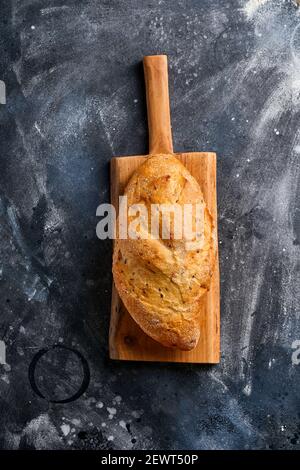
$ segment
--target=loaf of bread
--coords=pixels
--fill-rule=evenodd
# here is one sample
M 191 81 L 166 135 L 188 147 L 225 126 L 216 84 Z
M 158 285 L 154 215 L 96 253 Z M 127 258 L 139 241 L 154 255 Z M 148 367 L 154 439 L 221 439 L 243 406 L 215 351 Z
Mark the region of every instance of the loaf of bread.
M 202 243 L 192 248 L 184 235 L 180 240 L 174 237 L 172 223 L 170 239 L 163 239 L 161 232 L 159 238 L 150 237 L 120 238 L 117 231 L 117 238 L 114 245 L 113 264 L 114 281 L 119 294 L 127 310 L 146 334 L 165 346 L 185 350 L 192 350 L 196 345 L 200 336 L 199 321 L 201 297 L 207 292 L 215 263 L 216 249 L 212 218 L 206 206 L 200 186 L 181 162 L 172 154 L 158 154 L 149 156 L 132 176 L 125 190 L 129 207 L 135 204 L 144 204 L 150 213 L 151 204 L 200 204 L 203 210 L 204 229 Z

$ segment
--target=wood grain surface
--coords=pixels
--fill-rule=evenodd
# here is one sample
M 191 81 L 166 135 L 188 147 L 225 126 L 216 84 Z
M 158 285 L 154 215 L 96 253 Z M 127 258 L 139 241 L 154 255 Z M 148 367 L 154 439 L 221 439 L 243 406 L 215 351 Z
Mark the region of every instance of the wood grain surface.
M 147 109 L 149 140 L 149 154 L 153 155 L 161 153 L 166 154 L 173 153 L 172 131 L 171 124 L 168 78 L 168 64 L 166 55 L 158 55 L 154 56 L 145 56 L 143 60 L 146 94 Z
M 220 317 L 219 294 L 219 264 L 217 256 L 216 264 L 209 292 L 204 295 L 201 300 L 200 329 L 200 339 L 196 347 L 190 351 L 183 351 L 167 348 L 158 343 L 145 334 L 128 313 L 119 297 L 115 286 L 113 286 L 109 342 L 110 359 L 122 360 L 198 363 L 218 363 L 220 359 Z M 182 162 L 199 183 L 204 195 L 205 200 L 214 220 L 215 233 L 217 241 L 217 212 L 216 189 L 216 155 L 212 153 L 188 153 L 176 154 L 177 158 Z M 131 156 L 129 157 L 114 157 L 111 162 L 111 201 L 118 213 L 118 197 L 123 194 L 126 184 L 133 173 L 148 156 Z

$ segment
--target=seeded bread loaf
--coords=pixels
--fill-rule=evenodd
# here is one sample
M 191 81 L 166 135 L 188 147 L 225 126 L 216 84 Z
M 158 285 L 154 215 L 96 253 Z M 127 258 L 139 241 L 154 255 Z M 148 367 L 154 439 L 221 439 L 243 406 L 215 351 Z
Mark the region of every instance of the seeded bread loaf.
M 191 249 L 186 238 L 174 239 L 173 226 L 171 225 L 171 239 L 156 239 L 150 236 L 146 239 L 142 237 L 135 239 L 120 239 L 117 232 L 113 257 L 113 273 L 115 285 L 124 304 L 131 316 L 148 335 L 165 346 L 187 350 L 194 349 L 200 336 L 199 323 L 199 303 L 203 295 L 207 292 L 215 263 L 216 243 L 213 234 L 212 218 L 206 206 L 200 186 L 181 162 L 172 154 L 158 154 L 149 156 L 133 175 L 128 184 L 124 193 L 127 197 L 129 207 L 135 204 L 143 204 L 150 213 L 151 204 L 179 204 L 182 208 L 184 204 L 199 204 L 203 208 L 204 220 L 204 229 L 202 242 Z

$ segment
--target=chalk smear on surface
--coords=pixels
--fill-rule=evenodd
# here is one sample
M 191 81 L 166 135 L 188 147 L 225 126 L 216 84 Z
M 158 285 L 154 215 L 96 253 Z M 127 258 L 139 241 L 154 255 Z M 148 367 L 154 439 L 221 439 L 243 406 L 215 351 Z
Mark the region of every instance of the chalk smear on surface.
M 248 18 L 252 18 L 260 7 L 269 2 L 273 0 L 248 0 L 244 8 L 244 10 Z
M 46 449 L 52 446 L 53 449 L 60 447 L 60 438 L 57 431 L 55 427 L 51 421 L 48 414 L 44 413 L 35 418 L 28 422 L 22 433 L 23 438 L 26 437 L 26 442 L 37 450 L 41 450 Z

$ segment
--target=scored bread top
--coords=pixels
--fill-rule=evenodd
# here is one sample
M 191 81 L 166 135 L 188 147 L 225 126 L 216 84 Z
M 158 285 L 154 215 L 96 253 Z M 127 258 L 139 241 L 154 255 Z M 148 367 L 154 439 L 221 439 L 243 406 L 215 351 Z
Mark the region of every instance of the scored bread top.
M 204 234 L 202 243 L 191 249 L 185 237 L 179 240 L 174 238 L 173 227 L 171 223 L 171 239 L 156 239 L 149 235 L 147 239 L 143 237 L 136 239 L 122 239 L 117 237 L 114 248 L 113 265 L 113 273 L 115 285 L 124 304 L 130 314 L 143 330 L 148 335 L 165 346 L 188 350 L 193 349 L 197 344 L 200 334 L 199 325 L 200 299 L 208 290 L 215 263 L 216 249 L 212 218 L 206 206 L 200 186 L 181 162 L 172 154 L 152 155 L 135 171 L 124 192 L 128 199 L 128 207 L 137 204 L 144 204 L 150 213 L 150 204 L 199 204 L 203 207 L 204 221 Z

